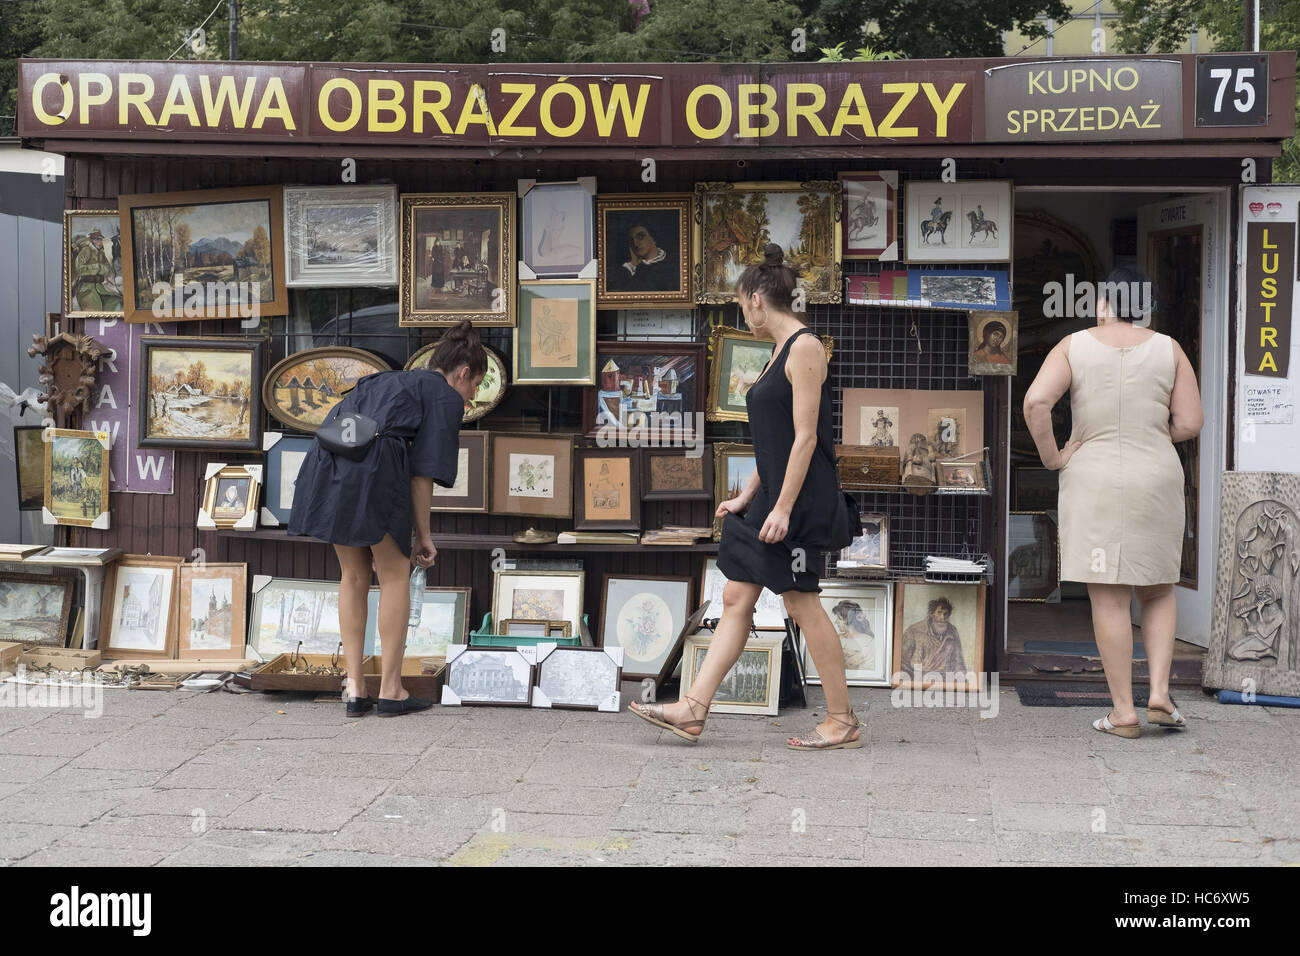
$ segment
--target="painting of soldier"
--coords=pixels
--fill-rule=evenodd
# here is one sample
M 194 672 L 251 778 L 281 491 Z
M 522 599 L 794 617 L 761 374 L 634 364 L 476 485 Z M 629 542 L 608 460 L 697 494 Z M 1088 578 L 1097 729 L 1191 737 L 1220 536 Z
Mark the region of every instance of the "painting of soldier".
M 121 317 L 123 308 L 121 243 L 117 210 L 83 211 L 64 212 L 64 314 L 70 317 Z

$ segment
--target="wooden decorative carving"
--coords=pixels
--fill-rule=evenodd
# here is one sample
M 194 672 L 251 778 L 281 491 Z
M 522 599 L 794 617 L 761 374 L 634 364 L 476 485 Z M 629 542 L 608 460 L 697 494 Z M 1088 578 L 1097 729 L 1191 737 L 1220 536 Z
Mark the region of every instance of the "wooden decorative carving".
M 39 370 L 39 381 L 44 390 L 38 399 L 48 403 L 48 407 L 68 415 L 79 406 L 83 412 L 88 413 L 100 357 L 107 352 L 94 338 L 84 334 L 62 333 L 51 337 L 33 335 L 34 343 L 27 351 L 30 357 L 44 356 L 44 361 Z

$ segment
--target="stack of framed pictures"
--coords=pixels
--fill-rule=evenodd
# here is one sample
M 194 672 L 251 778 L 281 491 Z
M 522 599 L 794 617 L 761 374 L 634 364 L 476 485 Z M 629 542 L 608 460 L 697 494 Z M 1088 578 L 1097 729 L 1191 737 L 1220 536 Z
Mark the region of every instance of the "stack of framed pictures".
M 580 633 L 581 628 L 585 575 L 583 571 L 552 570 L 533 570 L 529 571 L 498 571 L 494 576 L 492 604 L 492 618 L 493 622 L 526 620 L 548 622 L 565 622 L 569 624 L 571 634 Z

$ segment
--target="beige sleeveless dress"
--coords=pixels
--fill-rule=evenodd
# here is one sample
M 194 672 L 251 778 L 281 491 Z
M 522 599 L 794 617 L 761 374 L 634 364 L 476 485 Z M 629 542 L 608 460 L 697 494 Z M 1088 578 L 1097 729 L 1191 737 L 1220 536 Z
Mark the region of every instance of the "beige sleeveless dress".
M 1170 403 L 1176 369 L 1173 341 L 1158 332 L 1139 345 L 1126 348 L 1106 346 L 1085 329 L 1070 336 L 1068 358 L 1071 369 L 1072 439 L 1083 443 L 1059 474 L 1059 508 L 1062 581 L 1142 585 L 1177 583 L 1179 578 L 1185 518 L 1183 470 L 1169 435 Z

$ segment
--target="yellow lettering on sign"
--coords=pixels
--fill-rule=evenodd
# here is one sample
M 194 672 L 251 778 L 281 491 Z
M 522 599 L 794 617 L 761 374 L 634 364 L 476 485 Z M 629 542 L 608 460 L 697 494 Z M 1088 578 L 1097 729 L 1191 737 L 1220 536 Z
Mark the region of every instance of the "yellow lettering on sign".
M 540 118 L 543 129 L 548 133 L 557 137 L 569 137 L 581 130 L 586 118 L 586 102 L 580 90 L 575 84 L 566 81 L 552 84 L 543 90 L 540 100 Z M 574 116 L 567 126 L 558 126 L 551 112 L 553 100 L 561 94 L 568 96 L 573 104 Z
M 1263 371 L 1266 369 L 1270 369 L 1276 372 L 1278 369 L 1275 363 L 1271 352 L 1265 352 L 1257 371 Z
M 450 135 L 452 130 L 443 113 L 450 101 L 451 95 L 449 85 L 442 81 L 416 80 L 413 85 L 413 131 L 418 134 L 424 132 L 424 116 L 427 112 L 432 117 L 442 133 Z M 425 96 L 430 92 L 437 92 L 436 102 L 428 103 Z
M 1264 227 L 1262 231 L 1262 248 L 1269 249 L 1274 249 L 1278 248 L 1277 244 L 1269 243 L 1269 237 L 1268 228 Z
M 78 75 L 78 91 L 77 100 L 79 107 L 79 121 L 83 126 L 89 123 L 89 111 L 90 107 L 106 104 L 111 100 L 111 82 L 109 77 L 102 73 L 88 73 Z M 91 84 L 95 84 L 98 88 L 93 95 L 90 91 Z
M 1278 304 L 1273 302 L 1260 302 L 1259 305 L 1264 312 L 1264 322 L 1271 325 L 1271 310 Z
M 489 135 L 494 137 L 498 135 L 496 127 L 487 107 L 485 94 L 480 84 L 473 84 L 465 101 L 455 131 L 455 135 L 463 135 L 470 123 L 481 124 L 485 127 Z
M 1262 294 L 1265 298 L 1276 298 L 1277 294 L 1277 279 L 1270 277 L 1266 277 L 1261 280 Z
M 826 137 L 828 132 L 818 113 L 825 106 L 826 96 L 824 88 L 819 84 L 812 83 L 790 82 L 786 87 L 787 136 L 793 137 L 798 135 L 798 121 L 800 117 L 805 118 L 816 136 Z M 812 94 L 812 103 L 799 103 L 799 97 L 804 94 Z
M 498 125 L 498 131 L 501 136 L 537 136 L 537 128 L 533 126 L 516 126 L 514 121 L 536 92 L 536 84 L 530 83 L 518 83 L 502 82 L 501 87 L 502 92 L 521 94 L 507 112 L 505 116 Z
M 849 83 L 846 87 L 836 116 L 832 124 L 830 136 L 835 137 L 841 136 L 846 125 L 860 125 L 864 137 L 875 137 L 877 132 L 860 83 Z
M 294 131 L 296 127 L 287 99 L 282 80 L 278 77 L 272 76 L 268 81 L 252 125 L 253 129 L 261 129 L 267 119 L 272 118 L 279 118 L 284 124 L 286 131 Z
M 40 76 L 32 86 L 31 97 L 32 110 L 39 121 L 47 125 L 61 125 L 66 117 L 71 114 L 72 104 L 72 89 L 70 84 L 60 83 L 58 74 L 48 73 Z M 43 91 L 45 87 L 52 84 L 60 86 L 63 94 L 63 102 L 59 114 L 52 115 L 45 111 L 42 101 Z
M 1265 327 L 1261 326 L 1260 331 L 1260 344 L 1262 348 L 1269 345 L 1273 347 L 1277 347 L 1277 343 L 1276 338 L 1278 330 L 1270 327 Z
M 353 81 L 345 77 L 335 77 L 322 84 L 318 97 L 318 114 L 323 126 L 334 132 L 345 132 L 354 128 L 360 119 L 362 104 L 361 92 Z M 342 90 L 347 96 L 349 103 L 347 117 L 342 120 L 335 119 L 330 110 L 330 95 L 336 90 Z
M 883 137 L 888 136 L 905 138 L 918 136 L 918 131 L 916 127 L 897 127 L 893 125 L 919 92 L 918 83 L 888 83 L 882 85 L 882 91 L 886 93 L 896 93 L 900 96 L 879 126 L 879 135 Z
M 153 96 L 155 89 L 153 78 L 147 74 L 123 73 L 119 75 L 119 126 L 125 127 L 129 125 L 129 112 L 132 107 L 136 109 L 144 123 L 151 126 L 158 125 L 155 117 L 147 104 L 149 99 Z M 134 85 L 140 85 L 140 91 L 131 90 Z
M 189 89 L 187 77 L 182 74 L 178 74 L 173 79 L 168 91 L 164 105 L 158 117 L 158 125 L 167 126 L 173 114 L 183 115 L 189 120 L 191 127 L 197 128 L 201 125 L 195 105 Z
M 704 84 L 693 88 L 688 96 L 686 104 L 686 116 L 688 127 L 694 135 L 702 139 L 715 139 L 722 135 L 730 126 L 732 117 L 732 105 L 726 90 L 719 86 L 711 84 Z M 704 96 L 711 96 L 718 100 L 720 108 L 720 120 L 716 126 L 709 128 L 702 127 L 698 117 L 698 103 Z
M 1276 252 L 1271 255 L 1266 255 L 1262 256 L 1262 271 L 1267 274 L 1272 274 L 1278 272 L 1280 257 Z
M 772 107 L 777 98 L 776 90 L 771 84 L 738 84 L 739 108 L 739 135 L 743 138 L 773 136 L 779 128 L 779 119 L 776 112 Z M 754 126 L 752 119 L 757 115 L 762 115 L 764 122 L 761 129 Z M 752 103 L 752 96 L 757 93 L 763 97 L 762 102 L 758 104 Z
M 203 104 L 206 125 L 211 128 L 218 128 L 229 99 L 233 126 L 243 128 L 246 124 L 255 84 L 255 78 L 250 76 L 245 79 L 242 96 L 237 99 L 234 77 L 227 75 L 219 79 L 215 100 L 212 94 L 210 78 L 204 74 L 199 77 L 201 99 Z
M 920 84 L 936 114 L 936 136 L 942 138 L 947 136 L 948 126 L 948 115 L 955 106 L 961 94 L 966 87 L 966 83 L 962 82 L 954 83 L 946 96 L 941 99 L 933 83 L 927 82 Z
M 604 101 L 600 84 L 591 82 L 588 86 L 598 135 L 611 136 L 614 121 L 617 115 L 621 115 L 627 135 L 631 137 L 639 136 L 643 121 L 651 84 L 641 83 L 638 88 L 636 106 L 631 106 L 629 89 L 626 83 L 617 83 L 612 87 L 609 107 Z
M 368 123 L 370 132 L 398 132 L 406 125 L 406 109 L 401 105 L 404 95 L 401 83 L 397 80 L 371 78 L 368 87 Z M 379 120 L 380 113 L 391 113 L 394 118 L 390 120 Z M 384 92 L 390 95 L 383 96 Z

